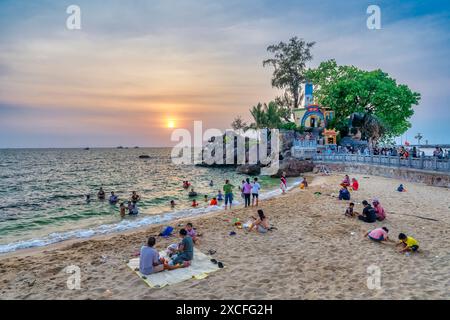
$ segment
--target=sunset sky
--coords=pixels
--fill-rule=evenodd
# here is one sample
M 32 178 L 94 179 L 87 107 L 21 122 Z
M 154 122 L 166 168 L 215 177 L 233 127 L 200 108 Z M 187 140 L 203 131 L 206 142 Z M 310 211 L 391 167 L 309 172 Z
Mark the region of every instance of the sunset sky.
M 204 128 L 226 129 L 237 114 L 250 121 L 248 109 L 259 101 L 268 102 L 279 93 L 270 86 L 271 68 L 262 68 L 262 60 L 268 57 L 265 47 L 294 36 L 317 42 L 311 67 L 317 66 L 323 60 L 335 58 L 339 64 L 352 64 L 367 70 L 380 68 L 422 95 L 422 100 L 412 120 L 413 126 L 407 135 L 409 141 L 419 131 L 432 143 L 450 143 L 450 5 L 448 1 L 327 1 L 203 0 L 81 1 L 50 1 L 0 0 L 0 148 L 11 147 L 158 146 L 171 146 L 169 121 L 172 127 L 191 128 L 194 120 L 202 120 Z M 371 3 L 381 6 L 382 30 L 368 30 L 366 26 L 366 9 Z M 67 30 L 66 25 L 66 7 L 76 3 L 81 9 L 81 30 Z

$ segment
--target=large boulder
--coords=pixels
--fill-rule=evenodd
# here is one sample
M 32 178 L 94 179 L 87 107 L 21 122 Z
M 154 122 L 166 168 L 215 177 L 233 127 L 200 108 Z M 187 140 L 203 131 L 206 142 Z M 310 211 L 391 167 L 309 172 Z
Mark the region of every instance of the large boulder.
M 259 175 L 261 172 L 261 168 L 259 165 L 255 164 L 245 164 L 237 167 L 236 170 L 239 173 L 249 175 Z
M 286 173 L 286 177 L 297 177 L 301 176 L 304 172 L 312 172 L 314 168 L 313 162 L 308 160 L 300 160 L 292 157 L 288 157 L 280 161 L 278 171 L 271 177 L 281 177 L 281 175 L 284 171 Z

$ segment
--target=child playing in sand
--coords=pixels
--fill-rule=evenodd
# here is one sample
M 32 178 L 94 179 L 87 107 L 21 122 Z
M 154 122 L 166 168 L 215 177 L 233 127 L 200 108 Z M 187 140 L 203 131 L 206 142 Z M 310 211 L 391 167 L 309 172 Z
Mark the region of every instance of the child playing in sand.
M 153 248 L 157 240 L 153 237 L 149 237 L 146 246 L 142 246 L 140 253 L 140 261 L 139 270 L 142 274 L 147 275 L 154 273 L 164 271 L 164 266 L 159 255 L 158 251 Z
M 388 240 L 388 232 L 389 232 L 388 228 L 384 227 L 380 228 L 377 228 L 373 230 L 366 233 L 365 236 L 366 237 L 370 238 L 369 239 L 377 242 L 386 241 Z
M 346 187 L 350 186 L 350 179 L 348 175 L 345 175 L 345 176 L 341 184 L 341 186 Z
M 397 246 L 401 246 L 400 253 L 407 252 L 416 252 L 419 248 L 419 244 L 417 240 L 410 236 L 405 235 L 407 234 L 401 233 L 398 235 L 399 243 L 398 242 Z
M 300 185 L 300 187 L 299 185 L 300 189 L 306 189 L 308 187 L 308 183 L 306 179 L 307 178 L 303 178 L 303 180 Z
M 352 203 L 354 202 L 350 203 L 348 208 L 347 208 L 345 212 L 345 216 L 350 217 L 354 217 L 358 215 L 355 211 L 354 213 L 354 203 Z
M 217 199 L 219 201 L 223 201 L 223 195 L 221 191 L 222 190 L 218 190 Z
M 341 190 L 339 192 L 339 200 L 350 200 L 350 193 L 347 188 L 346 186 L 342 186 Z
M 257 211 L 258 215 L 258 218 L 251 217 L 255 220 L 253 222 L 250 226 L 248 230 L 250 233 L 256 226 L 256 231 L 260 233 L 267 233 L 269 230 L 270 229 L 269 222 L 266 216 L 264 215 L 263 210 L 261 210 L 261 209 Z
M 126 214 L 126 208 L 123 202 L 122 204 L 121 202 L 120 207 L 120 214 L 121 218 L 124 218 Z
M 194 244 L 198 244 L 199 242 L 198 236 L 201 236 L 197 234 L 197 232 L 195 228 L 193 228 L 193 224 L 189 222 L 189 223 L 186 224 L 186 229 L 187 233 L 192 239 L 194 243 Z
M 214 196 L 210 202 L 210 206 L 217 206 L 218 204 L 218 202 L 216 198 Z
M 382 221 L 386 218 L 386 214 L 384 209 L 381 205 L 378 199 L 374 199 L 372 203 L 376 213 L 376 218 L 378 221 Z
M 197 201 L 194 199 L 193 198 L 192 205 L 190 206 L 195 207 L 197 207 L 199 205 Z
M 398 192 L 406 192 L 406 190 L 403 185 L 404 184 L 400 184 L 398 188 L 397 189 Z

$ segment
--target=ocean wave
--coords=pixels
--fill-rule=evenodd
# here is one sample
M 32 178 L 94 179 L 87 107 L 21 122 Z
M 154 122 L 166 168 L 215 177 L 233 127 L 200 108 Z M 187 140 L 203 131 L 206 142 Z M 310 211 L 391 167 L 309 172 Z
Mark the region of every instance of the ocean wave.
M 224 204 L 203 208 L 181 210 L 158 215 L 139 217 L 123 220 L 117 223 L 102 225 L 88 229 L 80 229 L 72 231 L 52 233 L 45 237 L 9 243 L 9 244 L 0 245 L 0 254 L 36 247 L 41 247 L 68 240 L 88 238 L 95 236 L 121 232 L 157 224 L 167 223 L 178 219 L 198 216 L 213 212 L 219 211 L 224 209 Z M 259 199 L 268 199 L 280 195 L 282 190 L 276 189 L 261 194 Z M 290 185 L 286 190 L 291 190 L 300 184 L 302 180 L 298 180 Z M 237 200 L 232 202 L 235 206 L 241 203 Z

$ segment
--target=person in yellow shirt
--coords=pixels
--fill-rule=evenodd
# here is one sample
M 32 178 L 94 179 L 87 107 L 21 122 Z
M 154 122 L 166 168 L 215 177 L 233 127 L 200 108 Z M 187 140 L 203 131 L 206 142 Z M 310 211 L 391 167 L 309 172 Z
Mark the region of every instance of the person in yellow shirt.
M 401 246 L 401 250 L 400 251 L 401 253 L 406 252 L 411 252 L 409 251 L 415 252 L 418 250 L 419 246 L 419 244 L 417 240 L 410 236 L 405 235 L 407 234 L 401 233 L 400 233 L 398 237 L 399 239 L 399 243 L 396 245 Z

